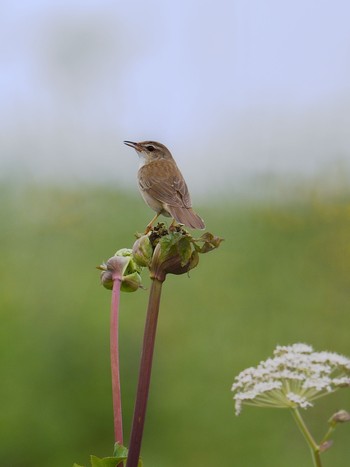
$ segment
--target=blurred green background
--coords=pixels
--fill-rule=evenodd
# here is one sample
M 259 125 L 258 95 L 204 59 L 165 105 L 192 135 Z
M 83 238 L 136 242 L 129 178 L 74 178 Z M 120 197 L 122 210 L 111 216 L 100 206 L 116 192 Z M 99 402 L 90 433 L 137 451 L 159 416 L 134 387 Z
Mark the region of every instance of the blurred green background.
M 325 197 L 317 190 L 307 192 L 297 189 L 298 196 L 256 201 L 217 201 L 196 207 L 206 221 L 208 230 L 226 239 L 218 250 L 201 257 L 199 267 L 188 276 L 168 276 L 162 298 L 149 403 L 142 453 L 146 467 L 234 466 L 289 467 L 312 465 L 309 452 L 289 413 L 282 410 L 245 408 L 240 417 L 236 417 L 230 389 L 235 375 L 271 355 L 275 346 L 300 342 L 312 344 L 316 350 L 330 350 L 349 355 L 350 297 L 350 194 L 345 192 Z M 133 246 L 134 232 L 142 230 L 152 215 L 140 198 L 108 188 L 81 185 L 78 189 L 3 184 L 0 192 L 1 321 L 0 334 L 1 400 L 0 423 L 0 462 L 2 467 L 64 467 L 77 463 L 87 465 L 90 453 L 101 457 L 111 455 L 113 442 L 109 356 L 109 309 L 111 293 L 100 286 L 96 266 L 120 248 Z M 126 444 L 130 430 L 148 291 L 121 296 L 121 373 Z M 322 400 L 305 414 L 316 437 L 322 437 L 328 417 L 339 408 L 350 409 L 349 390 L 343 390 Z M 350 454 L 349 426 L 342 426 L 335 432 L 333 449 L 324 454 L 324 467 L 346 466 Z M 147 287 L 150 281 L 144 271 L 144 282 Z

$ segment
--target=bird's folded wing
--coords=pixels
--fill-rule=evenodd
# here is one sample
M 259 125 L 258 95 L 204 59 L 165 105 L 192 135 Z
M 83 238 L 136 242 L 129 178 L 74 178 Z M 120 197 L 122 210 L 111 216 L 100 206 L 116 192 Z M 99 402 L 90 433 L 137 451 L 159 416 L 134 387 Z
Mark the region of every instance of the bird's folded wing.
M 140 188 L 156 199 L 171 206 L 191 208 L 191 200 L 186 183 L 179 171 L 175 174 L 171 173 L 167 170 L 151 170 L 152 168 L 146 165 L 139 170 L 139 182 Z

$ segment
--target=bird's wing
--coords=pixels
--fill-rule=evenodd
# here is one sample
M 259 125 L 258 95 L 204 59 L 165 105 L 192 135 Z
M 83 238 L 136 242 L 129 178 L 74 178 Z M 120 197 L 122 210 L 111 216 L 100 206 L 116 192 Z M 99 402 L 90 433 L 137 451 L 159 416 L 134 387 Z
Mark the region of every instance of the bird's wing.
M 185 181 L 181 173 L 173 161 L 155 161 L 145 165 L 139 169 L 139 185 L 142 191 L 146 191 L 151 196 L 162 202 L 172 206 L 190 208 L 191 206 L 191 201 L 188 189 Z

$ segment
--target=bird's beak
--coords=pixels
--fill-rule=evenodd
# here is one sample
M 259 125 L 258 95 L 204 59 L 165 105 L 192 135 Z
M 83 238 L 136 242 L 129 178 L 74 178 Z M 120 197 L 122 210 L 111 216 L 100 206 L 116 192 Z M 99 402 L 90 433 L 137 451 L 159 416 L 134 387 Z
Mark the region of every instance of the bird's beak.
M 138 143 L 129 141 L 124 141 L 124 145 L 125 143 L 126 145 L 131 147 L 135 149 L 136 151 L 141 152 L 141 149 Z

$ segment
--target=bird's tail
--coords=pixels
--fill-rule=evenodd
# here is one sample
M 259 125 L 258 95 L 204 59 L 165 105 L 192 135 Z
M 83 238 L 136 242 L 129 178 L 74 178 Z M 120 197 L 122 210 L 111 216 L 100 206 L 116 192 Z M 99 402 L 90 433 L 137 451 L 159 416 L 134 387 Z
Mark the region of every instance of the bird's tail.
M 198 214 L 194 212 L 192 208 L 179 207 L 169 206 L 168 204 L 167 208 L 174 219 L 179 223 L 183 224 L 187 227 L 194 229 L 204 229 L 205 227 L 204 222 Z

